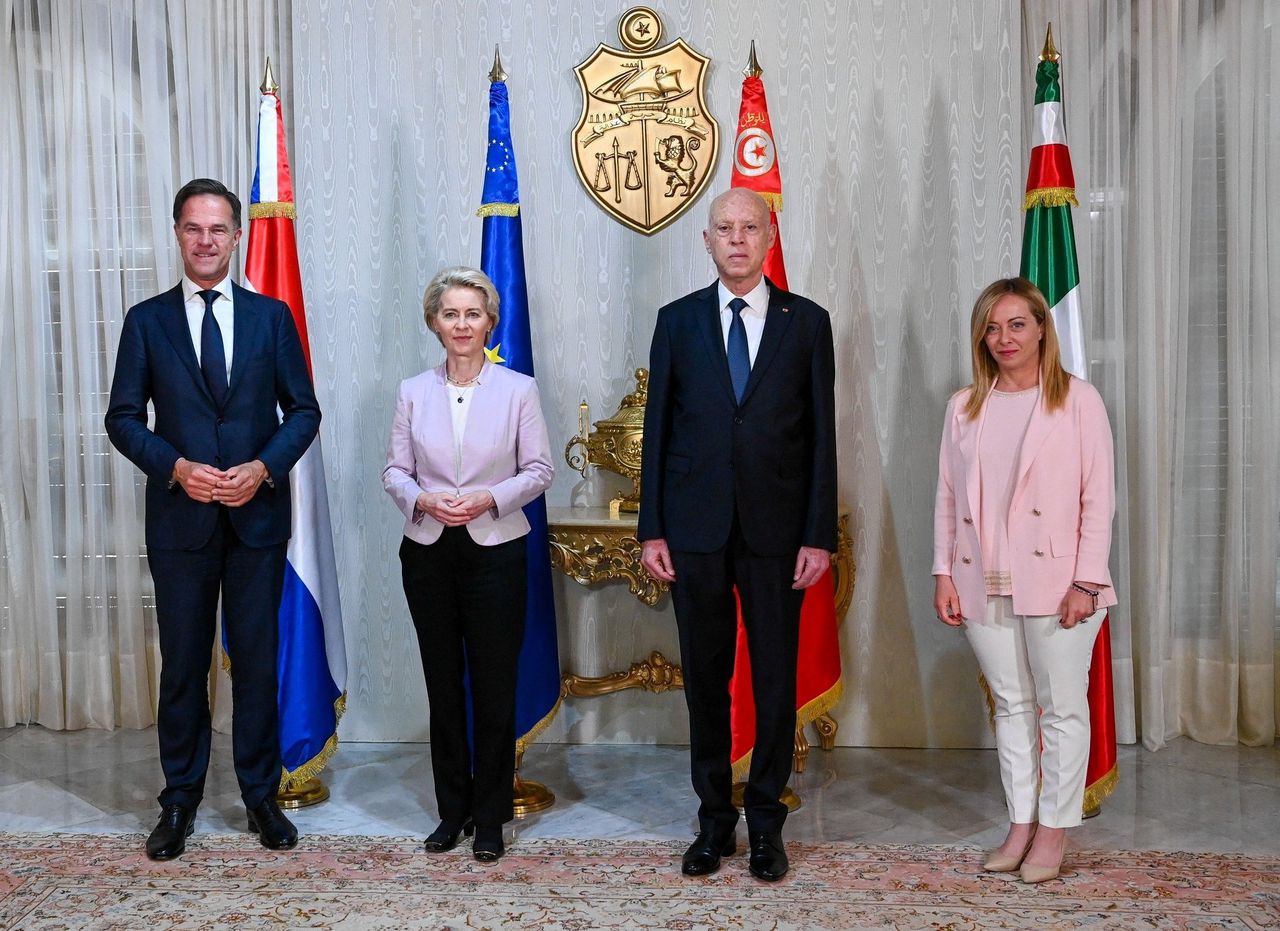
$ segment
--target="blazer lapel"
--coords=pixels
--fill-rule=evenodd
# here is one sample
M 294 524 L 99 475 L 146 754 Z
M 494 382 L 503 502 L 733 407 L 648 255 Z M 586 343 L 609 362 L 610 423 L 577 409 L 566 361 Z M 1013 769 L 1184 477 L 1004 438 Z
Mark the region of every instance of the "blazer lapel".
M 729 372 L 721 322 L 717 283 L 713 282 L 711 286 L 699 295 L 700 304 L 695 311 L 699 331 L 703 338 L 711 365 L 724 389 L 732 400 L 735 396 Z
M 1067 415 L 1066 407 L 1051 413 L 1044 411 L 1043 399 L 1038 399 L 1033 411 L 1022 442 L 1016 480 L 1010 502 L 1015 500 L 1023 487 L 1032 464 L 1046 440 L 1058 426 L 1065 422 Z
M 226 397 L 228 401 L 242 380 L 247 362 L 259 353 L 255 352 L 259 343 L 264 340 L 261 315 L 258 313 L 254 294 L 232 282 L 233 306 L 233 349 L 232 364 Z
M 970 513 L 977 511 L 980 505 L 981 479 L 978 451 L 978 444 L 989 405 L 984 403 L 975 422 L 966 419 L 963 407 L 958 406 L 955 412 L 958 443 L 962 461 L 966 464 L 965 485 Z
M 761 380 L 775 356 L 793 317 L 787 306 L 787 301 L 790 295 L 769 282 L 769 303 L 765 323 L 757 353 L 743 396 L 743 403 L 745 403 Z
M 197 360 L 187 319 L 181 284 L 165 295 L 168 306 L 167 311 L 159 316 L 162 328 L 175 353 L 187 369 L 200 391 L 212 402 L 212 398 Z

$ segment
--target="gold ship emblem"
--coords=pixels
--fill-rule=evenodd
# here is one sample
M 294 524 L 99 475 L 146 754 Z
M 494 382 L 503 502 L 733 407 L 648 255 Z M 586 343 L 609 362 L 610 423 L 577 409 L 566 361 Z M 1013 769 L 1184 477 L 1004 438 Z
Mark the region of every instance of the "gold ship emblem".
M 618 28 L 623 50 L 600 44 L 592 54 L 575 68 L 582 93 L 582 115 L 572 134 L 575 167 L 587 193 L 611 216 L 634 230 L 650 235 L 665 227 L 688 209 L 706 187 L 718 151 L 719 127 L 707 110 L 704 92 L 708 60 L 679 38 L 652 52 L 662 34 L 662 23 L 654 11 L 639 6 L 624 13 Z

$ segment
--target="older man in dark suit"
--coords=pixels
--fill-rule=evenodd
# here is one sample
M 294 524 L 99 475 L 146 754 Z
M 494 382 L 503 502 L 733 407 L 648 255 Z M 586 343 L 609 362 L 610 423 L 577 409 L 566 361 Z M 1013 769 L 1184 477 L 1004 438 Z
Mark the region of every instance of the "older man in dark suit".
M 281 772 L 277 708 L 277 621 L 291 520 L 289 472 L 315 437 L 321 418 L 297 332 L 286 304 L 238 287 L 228 276 L 231 258 L 241 236 L 241 207 L 237 197 L 218 181 L 197 178 L 175 196 L 173 215 L 184 271 L 180 285 L 131 308 L 124 320 L 105 425 L 112 443 L 146 474 L 146 542 L 154 587 L 162 663 L 157 730 L 165 787 L 158 799 L 163 811 L 145 846 L 151 859 L 166 860 L 182 855 L 202 797 L 211 741 L 207 683 L 220 595 L 232 674 L 234 764 L 251 829 L 267 848 L 288 849 L 297 843 L 297 832 L 275 803 Z M 148 401 L 154 410 L 154 423 L 148 424 Z
M 829 315 L 820 305 L 780 289 L 762 276 L 763 262 L 776 236 L 766 201 L 746 189 L 732 189 L 714 200 L 703 240 L 719 274 L 717 282 L 660 309 L 653 341 L 644 432 L 638 537 L 643 543 L 642 561 L 650 575 L 672 584 L 690 724 L 692 782 L 700 799 L 698 836 L 682 859 L 686 875 L 706 875 L 718 870 L 721 857 L 735 853 L 737 812 L 731 801 L 730 678 L 733 672 L 736 630 L 735 585 L 748 640 L 758 732 L 744 802 L 749 834 L 751 874 L 768 881 L 781 879 L 789 869 L 781 834 L 787 811 L 779 798 L 786 785 L 793 749 L 799 616 L 804 591 L 826 571 L 836 544 L 836 501 L 833 344 Z

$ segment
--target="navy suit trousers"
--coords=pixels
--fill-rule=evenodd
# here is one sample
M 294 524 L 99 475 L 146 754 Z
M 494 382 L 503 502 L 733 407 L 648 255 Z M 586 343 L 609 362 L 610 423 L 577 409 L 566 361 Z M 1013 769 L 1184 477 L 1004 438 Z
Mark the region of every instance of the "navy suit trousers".
M 234 765 L 244 804 L 251 809 L 277 793 L 282 772 L 278 730 L 277 677 L 278 616 L 285 566 L 286 544 L 249 548 L 237 536 L 225 507 L 220 506 L 215 531 L 207 544 L 196 550 L 149 549 L 148 558 L 154 582 L 162 663 L 157 726 L 161 762 L 166 784 L 158 800 L 163 805 L 177 803 L 194 809 L 202 799 L 209 754 L 211 723 L 208 696 L 208 677 L 220 594 L 232 680 Z

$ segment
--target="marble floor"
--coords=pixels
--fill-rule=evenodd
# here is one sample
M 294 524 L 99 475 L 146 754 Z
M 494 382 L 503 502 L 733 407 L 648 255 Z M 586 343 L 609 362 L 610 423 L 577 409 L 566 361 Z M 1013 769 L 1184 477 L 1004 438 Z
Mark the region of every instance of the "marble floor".
M 804 805 L 787 821 L 787 839 L 991 846 L 1002 840 L 1005 819 L 994 750 L 837 749 L 827 753 L 814 748 L 805 771 L 791 780 Z M 1180 739 L 1158 753 L 1127 746 L 1119 750 L 1120 784 L 1099 815 L 1074 832 L 1072 845 L 1088 849 L 1145 849 L 1280 854 L 1280 748 L 1214 747 Z M 148 831 L 154 823 L 160 776 L 154 730 L 53 732 L 37 726 L 0 729 L 0 832 L 136 833 Z M 525 757 L 523 776 L 545 783 L 558 796 L 554 807 L 512 823 L 509 837 L 689 839 L 695 831 L 696 800 L 689 785 L 685 747 L 535 745 Z M 324 778 L 332 790 L 330 801 L 292 814 L 303 834 L 423 835 L 436 826 L 428 744 L 343 743 Z M 245 822 L 231 765 L 229 737 L 215 734 L 213 760 L 196 830 L 217 833 L 245 830 Z

